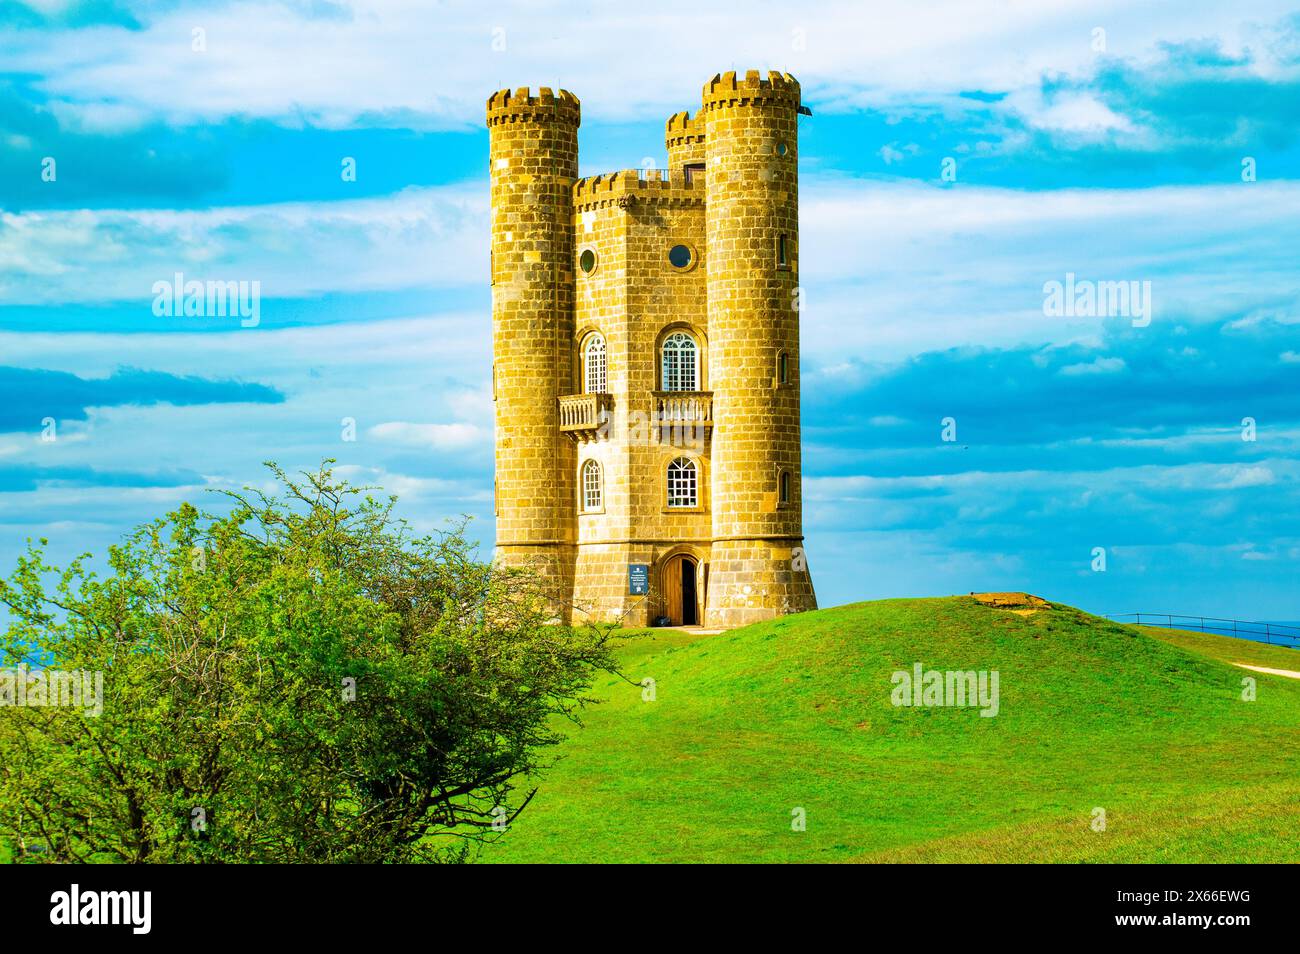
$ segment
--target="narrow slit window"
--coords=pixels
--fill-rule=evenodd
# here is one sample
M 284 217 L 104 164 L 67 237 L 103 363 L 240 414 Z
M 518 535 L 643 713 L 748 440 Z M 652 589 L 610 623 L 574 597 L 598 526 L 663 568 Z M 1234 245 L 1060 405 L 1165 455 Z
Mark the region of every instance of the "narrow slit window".
M 787 470 L 782 470 L 779 475 L 779 500 L 781 504 L 786 504 L 790 503 L 791 497 L 791 473 Z
M 787 267 L 789 263 L 787 253 L 787 238 L 786 234 L 779 234 L 777 242 L 777 264 L 781 267 Z

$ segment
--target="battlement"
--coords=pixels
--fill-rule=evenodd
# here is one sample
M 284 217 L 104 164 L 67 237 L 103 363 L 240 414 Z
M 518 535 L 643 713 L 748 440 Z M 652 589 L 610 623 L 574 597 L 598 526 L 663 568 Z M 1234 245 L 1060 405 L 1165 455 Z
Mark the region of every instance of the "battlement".
M 705 201 L 704 176 L 697 174 L 692 179 L 679 172 L 655 169 L 630 169 L 579 179 L 573 183 L 573 201 L 576 210 L 584 210 L 614 204 L 626 206 L 640 201 L 684 205 L 703 205 Z
M 502 89 L 492 94 L 487 101 L 487 125 L 491 126 L 503 123 L 524 121 L 563 122 L 580 125 L 580 101 L 575 95 L 564 89 L 559 90 L 558 94 L 549 87 L 538 87 L 535 96 L 529 87 L 521 87 L 514 90 Z
M 717 74 L 703 87 L 702 99 L 705 110 L 726 105 L 741 105 L 760 102 L 780 103 L 799 107 L 801 99 L 800 83 L 790 74 L 770 70 L 765 78 L 758 70 L 750 70 L 740 79 L 735 71 Z
M 704 142 L 706 130 L 703 122 L 693 119 L 687 111 L 672 114 L 667 121 L 665 128 L 665 145 L 670 148 L 684 144 Z

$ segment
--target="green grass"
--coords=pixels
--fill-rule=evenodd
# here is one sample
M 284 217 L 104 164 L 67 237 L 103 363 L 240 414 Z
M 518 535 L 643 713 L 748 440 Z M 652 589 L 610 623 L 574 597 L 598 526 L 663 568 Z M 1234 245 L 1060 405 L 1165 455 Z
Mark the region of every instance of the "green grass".
M 592 708 L 559 751 L 559 762 L 537 781 L 541 790 L 508 832 L 482 854 L 483 861 L 1299 861 L 1300 779 L 1292 753 L 1300 746 L 1300 681 L 1240 670 L 1231 661 L 1300 669 L 1300 653 L 1226 638 L 1123 626 L 1059 605 L 1025 617 L 956 597 L 858 604 L 780 619 L 713 637 L 658 631 L 628 637 L 619 654 L 627 677 L 656 680 L 656 701 L 643 701 L 641 687 L 610 677 L 597 688 L 604 703 Z M 1000 714 L 982 719 L 977 709 L 894 707 L 890 673 L 910 669 L 915 661 L 930 669 L 999 670 Z M 1257 679 L 1257 701 L 1241 700 L 1241 678 Z M 795 808 L 806 810 L 807 831 L 790 828 Z M 1090 828 L 1095 807 L 1106 810 L 1106 831 Z
M 1200 632 L 1142 626 L 1136 629 L 1157 639 L 1228 663 L 1238 663 L 1292 671 L 1300 671 L 1300 649 L 1262 643 L 1247 639 L 1228 637 Z

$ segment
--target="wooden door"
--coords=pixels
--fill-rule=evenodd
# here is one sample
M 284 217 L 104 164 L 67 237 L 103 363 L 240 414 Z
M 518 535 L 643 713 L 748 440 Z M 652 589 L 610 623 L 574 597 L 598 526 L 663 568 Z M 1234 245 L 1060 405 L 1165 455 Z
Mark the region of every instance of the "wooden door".
M 681 625 L 683 617 L 682 588 L 682 556 L 676 556 L 669 560 L 663 570 L 664 604 L 664 614 L 670 621 L 672 625 Z
M 670 559 L 664 566 L 663 573 L 664 614 L 673 626 L 698 625 L 700 612 L 698 565 L 694 559 L 685 555 L 678 555 Z

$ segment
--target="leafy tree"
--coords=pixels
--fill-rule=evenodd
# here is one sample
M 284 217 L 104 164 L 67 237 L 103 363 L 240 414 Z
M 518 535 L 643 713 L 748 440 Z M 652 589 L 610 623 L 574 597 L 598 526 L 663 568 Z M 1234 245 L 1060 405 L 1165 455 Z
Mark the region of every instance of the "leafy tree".
M 421 538 L 393 515 L 394 498 L 379 501 L 334 475 L 328 463 L 299 482 L 271 464 L 279 483 L 274 493 L 234 492 L 226 515 L 203 514 L 189 504 L 139 529 L 109 551 L 104 577 L 85 569 L 86 555 L 60 571 L 44 562 L 44 541 L 30 546 L 0 594 L 11 622 L 0 643 L 0 666 L 39 662 L 49 670 L 103 672 L 103 714 L 53 707 L 0 707 L 0 837 L 19 860 L 155 862 L 390 862 L 462 860 L 516 816 L 533 794 L 518 783 L 541 768 L 565 717 L 576 721 L 594 674 L 613 668 L 605 630 L 554 625 L 539 578 L 477 562 L 460 528 Z

